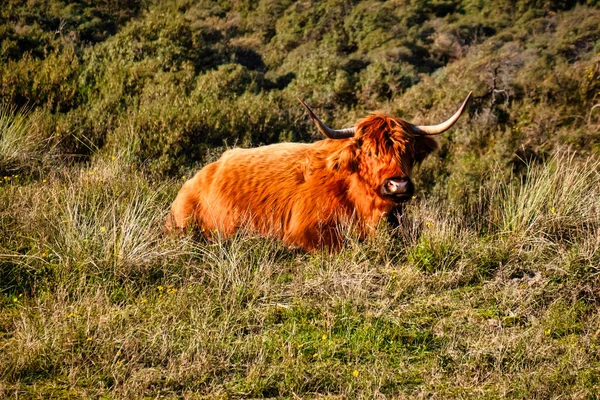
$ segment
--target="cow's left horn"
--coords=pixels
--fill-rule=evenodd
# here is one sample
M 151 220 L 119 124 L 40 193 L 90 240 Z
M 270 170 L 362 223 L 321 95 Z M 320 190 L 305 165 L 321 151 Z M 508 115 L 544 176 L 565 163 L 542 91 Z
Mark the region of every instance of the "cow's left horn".
M 466 105 L 472 94 L 471 91 L 466 98 L 457 112 L 449 119 L 441 124 L 429 126 L 413 126 L 412 129 L 415 134 L 424 135 L 434 135 L 439 134 L 451 128 L 461 115 Z
M 316 125 L 320 132 L 330 139 L 341 139 L 353 137 L 355 133 L 355 127 L 341 129 L 339 130 L 331 129 L 321 121 L 307 105 L 299 97 L 298 100 L 306 110 L 313 121 Z

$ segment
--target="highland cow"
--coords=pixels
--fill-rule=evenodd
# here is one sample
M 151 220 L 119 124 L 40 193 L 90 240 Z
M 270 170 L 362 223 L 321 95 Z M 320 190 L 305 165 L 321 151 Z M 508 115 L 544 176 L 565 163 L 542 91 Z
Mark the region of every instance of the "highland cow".
M 202 234 L 209 237 L 217 233 L 225 238 L 241 227 L 262 235 L 281 238 L 288 245 L 312 251 L 327 247 L 331 250 L 339 249 L 343 242 L 345 227 L 351 227 L 362 238 L 373 235 L 380 220 L 402 203 L 412 199 L 414 187 L 410 177 L 414 165 L 419 163 L 438 146 L 432 136 L 448 130 L 460 117 L 471 94 L 469 94 L 457 112 L 445 122 L 435 126 L 417 126 L 398 118 L 376 113 L 361 120 L 353 127 L 337 130 L 330 128 L 321 121 L 304 102 L 299 100 L 326 139 L 309 144 L 293 143 L 282 143 L 248 149 L 238 148 L 226 151 L 218 161 L 207 165 L 183 185 L 173 203 L 167 223 L 167 229 L 185 230 L 189 225 L 196 225 Z

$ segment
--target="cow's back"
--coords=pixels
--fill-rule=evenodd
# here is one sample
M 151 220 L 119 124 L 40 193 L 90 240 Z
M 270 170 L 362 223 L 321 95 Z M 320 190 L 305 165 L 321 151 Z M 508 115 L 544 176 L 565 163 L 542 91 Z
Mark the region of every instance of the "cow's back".
M 314 145 L 308 144 L 282 143 L 250 149 L 242 149 L 238 148 L 226 151 L 219 160 L 206 166 L 182 187 L 172 207 L 171 219 L 179 229 L 185 228 L 191 219 L 195 220 L 202 231 L 229 235 L 237 228 L 246 226 L 263 234 L 281 235 L 299 186 L 304 183 L 307 163 Z

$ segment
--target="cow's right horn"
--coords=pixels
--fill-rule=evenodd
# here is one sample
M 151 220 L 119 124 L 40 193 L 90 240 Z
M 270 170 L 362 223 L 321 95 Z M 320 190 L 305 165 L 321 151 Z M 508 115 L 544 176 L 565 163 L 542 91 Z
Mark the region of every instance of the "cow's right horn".
M 451 117 L 446 121 L 442 123 L 437 125 L 427 126 L 412 126 L 412 129 L 415 134 L 422 135 L 434 135 L 439 134 L 451 128 L 461 115 L 466 105 L 472 94 L 471 91 L 466 98 L 457 112 Z
M 355 127 L 341 129 L 339 130 L 332 129 L 325 125 L 303 101 L 299 97 L 298 99 L 299 101 L 306 110 L 313 121 L 316 125 L 320 132 L 327 137 L 331 139 L 341 139 L 353 137 L 355 133 Z

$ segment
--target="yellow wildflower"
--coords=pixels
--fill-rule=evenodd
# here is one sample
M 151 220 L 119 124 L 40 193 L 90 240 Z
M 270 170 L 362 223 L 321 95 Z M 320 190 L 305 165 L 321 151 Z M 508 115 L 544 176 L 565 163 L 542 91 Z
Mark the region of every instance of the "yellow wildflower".
M 103 226 L 100 228 L 101 232 L 106 232 L 106 227 Z
M 359 371 L 355 369 L 356 370 L 353 370 L 352 374 L 354 377 L 358 377 L 359 373 Z

